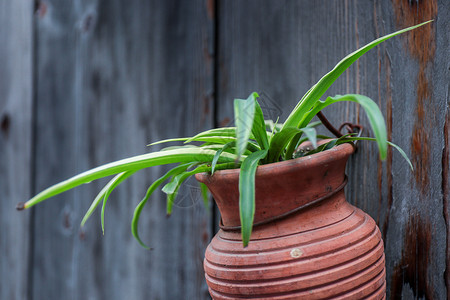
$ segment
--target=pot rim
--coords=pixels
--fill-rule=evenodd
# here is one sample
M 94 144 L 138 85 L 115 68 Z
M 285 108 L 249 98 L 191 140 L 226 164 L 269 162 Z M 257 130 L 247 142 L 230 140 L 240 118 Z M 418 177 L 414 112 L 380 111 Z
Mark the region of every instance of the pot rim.
M 354 151 L 354 146 L 349 143 L 345 143 L 327 150 L 310 155 L 293 159 L 258 166 L 256 174 L 258 177 L 267 175 L 271 176 L 275 176 L 280 173 L 282 173 L 289 169 L 301 167 L 309 167 L 320 162 L 330 160 L 334 160 L 341 157 L 350 156 Z M 240 168 L 236 168 L 234 169 L 228 169 L 215 171 L 213 176 L 206 172 L 196 174 L 195 177 L 198 181 L 205 183 L 216 179 L 238 177 L 240 172 Z

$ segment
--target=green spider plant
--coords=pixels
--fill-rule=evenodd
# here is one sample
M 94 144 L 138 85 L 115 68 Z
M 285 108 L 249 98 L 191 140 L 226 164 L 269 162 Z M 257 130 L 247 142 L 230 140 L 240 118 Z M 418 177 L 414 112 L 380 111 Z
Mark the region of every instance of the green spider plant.
M 309 140 L 315 149 L 301 155 L 308 155 L 329 149 L 333 146 L 358 140 L 369 140 L 377 142 L 381 159 L 385 159 L 388 145 L 395 147 L 408 162 L 412 166 L 405 153 L 397 146 L 388 141 L 384 118 L 377 104 L 366 96 L 355 94 L 339 95 L 319 100 L 336 79 L 354 62 L 369 50 L 390 38 L 428 23 L 429 21 L 393 33 L 377 39 L 345 57 L 328 73 L 319 80 L 301 99 L 283 124 L 275 124 L 271 121 L 265 121 L 258 100 L 258 93 L 253 93 L 246 99 L 234 99 L 235 126 L 208 130 L 192 137 L 163 140 L 150 145 L 176 141 L 183 141 L 185 145 L 166 148 L 159 151 L 132 157 L 106 164 L 87 171 L 47 188 L 26 202 L 18 204 L 18 209 L 30 208 L 44 200 L 78 186 L 103 177 L 114 176 L 99 193 L 92 203 L 82 221 L 82 227 L 98 206 L 102 203 L 101 216 L 102 229 L 104 230 L 104 220 L 105 206 L 110 194 L 117 186 L 139 170 L 158 165 L 175 164 L 168 172 L 153 182 L 144 197 L 135 209 L 131 227 L 134 236 L 142 246 L 147 247 L 141 239 L 138 232 L 138 222 L 143 208 L 154 191 L 165 183 L 161 190 L 167 194 L 167 213 L 171 214 L 174 201 L 181 184 L 191 176 L 201 172 L 213 173 L 218 170 L 234 168 L 240 168 L 239 185 L 240 198 L 239 200 L 242 240 L 245 248 L 248 244 L 252 230 L 255 208 L 255 174 L 258 165 L 273 163 L 294 158 L 300 155 L 295 151 L 302 142 Z M 323 108 L 340 101 L 352 101 L 362 106 L 366 113 L 375 138 L 357 137 L 351 134 L 329 140 L 317 147 L 317 140 L 322 137 L 317 135 L 314 127 L 318 122 L 310 122 Z M 202 195 L 205 195 L 206 187 L 202 184 Z M 192 142 L 200 143 L 193 146 Z

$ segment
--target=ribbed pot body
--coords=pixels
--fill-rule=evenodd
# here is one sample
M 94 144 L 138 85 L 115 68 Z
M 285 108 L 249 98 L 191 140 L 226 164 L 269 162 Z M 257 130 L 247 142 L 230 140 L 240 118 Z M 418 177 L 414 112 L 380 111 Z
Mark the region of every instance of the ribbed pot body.
M 221 228 L 207 248 L 204 263 L 205 275 L 211 296 L 215 299 L 385 299 L 385 264 L 383 244 L 380 232 L 373 219 L 362 211 L 346 202 L 343 187 L 346 181 L 345 173 L 345 164 L 353 149 L 351 145 L 345 144 L 326 151 L 307 157 L 258 167 L 256 178 L 256 202 L 255 223 L 248 248 L 243 248 L 240 231 L 238 182 L 239 170 L 228 170 L 217 172 L 212 176 L 205 174 L 197 174 L 197 179 L 207 185 L 215 198 L 222 216 Z

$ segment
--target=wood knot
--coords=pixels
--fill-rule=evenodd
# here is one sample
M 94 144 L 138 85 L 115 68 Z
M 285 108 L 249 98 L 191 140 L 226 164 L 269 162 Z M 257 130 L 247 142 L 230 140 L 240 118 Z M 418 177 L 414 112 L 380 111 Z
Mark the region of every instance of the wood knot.
M 7 136 L 9 132 L 11 122 L 10 117 L 8 114 L 4 114 L 1 119 L 0 124 L 0 130 Z
M 34 6 L 34 12 L 40 17 L 38 18 L 42 18 L 47 14 L 48 8 L 46 3 L 42 1 L 38 0 L 36 0 Z

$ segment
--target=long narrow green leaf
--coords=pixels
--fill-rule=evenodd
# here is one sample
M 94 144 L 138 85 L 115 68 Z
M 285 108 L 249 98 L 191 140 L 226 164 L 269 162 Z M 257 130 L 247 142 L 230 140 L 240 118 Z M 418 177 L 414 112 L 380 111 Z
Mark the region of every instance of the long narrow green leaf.
M 314 128 L 320 125 L 322 125 L 322 122 L 320 121 L 314 121 L 316 122 L 311 122 L 306 125 L 305 127 Z
M 161 149 L 160 151 L 188 148 L 195 148 L 208 149 L 217 150 L 222 149 L 225 145 L 229 144 L 234 146 L 236 143 L 236 139 L 231 137 L 224 138 L 220 137 L 210 136 L 198 138 L 205 142 L 209 142 L 199 146 L 191 145 L 173 146 Z M 248 142 L 246 152 L 245 150 L 244 155 L 247 155 L 251 153 L 262 149 L 253 141 L 249 140 Z M 226 147 L 224 150 L 230 149 L 230 147 Z M 224 144 L 222 143 L 229 141 L 228 143 Z M 223 151 L 219 152 L 222 153 Z M 227 151 L 230 152 L 232 151 Z
M 306 153 L 304 156 L 312 155 L 313 154 L 331 149 L 332 148 L 337 145 L 344 143 L 344 141 L 346 142 L 350 142 L 352 141 L 346 139 L 353 137 L 352 136 L 357 134 L 355 133 L 349 133 L 337 138 L 329 138 L 329 141 L 326 142 L 322 144 L 316 148 Z
M 189 143 L 195 141 L 203 141 L 207 142 L 214 141 L 221 137 L 225 138 L 236 138 L 236 127 L 225 127 L 221 128 L 216 128 L 205 131 L 198 134 L 192 137 L 174 138 L 166 139 L 158 141 L 151 143 L 146 146 L 151 146 L 171 142 L 180 142 Z M 250 138 L 254 140 L 254 137 L 251 133 Z M 209 140 L 208 137 L 212 137 Z
M 409 31 L 426 24 L 432 21 L 428 21 L 418 25 L 407 28 L 379 38 L 348 55 L 343 59 L 328 73 L 324 76 L 309 90 L 291 113 L 284 124 L 284 128 L 289 127 L 299 127 L 301 119 L 303 118 L 304 114 L 308 112 L 341 74 L 361 56 L 379 44 L 399 34 Z
M 103 199 L 106 193 L 114 183 L 120 180 L 127 172 L 123 172 L 123 173 L 118 174 L 105 185 L 102 189 L 97 195 L 91 204 L 91 205 L 86 213 L 83 218 L 81 224 L 82 228 L 93 213 Z
M 236 138 L 236 128 L 234 127 L 227 127 L 225 128 L 218 128 L 209 130 L 198 134 L 192 137 L 174 138 L 173 138 L 157 141 L 147 145 L 147 146 L 151 146 L 170 142 L 179 142 L 181 141 L 185 143 L 189 143 L 195 141 L 208 141 L 206 142 L 217 140 L 218 137 L 231 138 Z M 211 139 L 207 138 L 210 137 L 215 137 Z
M 410 160 L 407 155 L 403 150 L 402 148 L 395 144 L 389 141 L 388 140 L 388 145 L 394 147 L 401 155 L 407 162 L 409 164 L 411 171 L 414 171 L 414 168 Z
M 338 139 L 334 138 L 336 139 L 331 139 L 331 140 L 310 151 L 309 151 L 303 156 L 308 156 L 313 154 L 328 150 L 332 148 L 336 145 L 337 145 L 339 139 Z
M 236 133 L 237 141 L 236 148 L 237 152 L 236 154 L 239 159 L 247 147 L 248 141 L 250 137 L 252 131 L 253 123 L 255 112 L 255 101 L 256 97 L 258 97 L 257 93 L 252 93 L 246 100 L 240 99 L 234 99 L 234 109 L 235 117 Z
M 306 135 L 308 139 L 312 144 L 315 149 L 317 146 L 317 134 L 316 130 L 312 127 L 303 127 L 301 129 L 305 135 Z
M 131 230 L 133 235 L 140 245 L 147 249 L 151 249 L 141 240 L 138 230 L 138 225 L 141 213 L 143 208 L 148 201 L 150 197 L 157 188 L 165 181 L 171 176 L 175 176 L 180 173 L 184 171 L 195 162 L 191 162 L 193 163 L 188 163 L 180 165 L 171 169 L 165 174 L 153 182 L 147 191 L 144 197 L 137 206 L 134 211 L 133 217 L 131 225 Z
M 198 134 L 186 140 L 186 144 L 193 141 L 198 138 L 206 137 L 211 136 L 219 136 L 232 137 L 236 138 L 236 127 L 225 127 L 221 128 L 216 128 L 205 131 Z
M 105 193 L 103 198 L 103 202 L 101 212 L 101 222 L 102 232 L 104 235 L 105 228 L 104 223 L 105 209 L 107 201 L 110 195 L 115 188 L 121 183 L 129 177 L 135 173 L 135 171 L 130 171 L 122 173 L 122 175 L 117 177 L 108 188 Z
M 273 126 L 271 132 L 268 139 L 269 143 L 269 149 L 270 147 L 271 141 L 275 133 L 279 132 L 281 130 L 282 126 L 282 124 L 278 124 L 279 118 L 278 116 L 276 120 L 276 121 L 277 122 L 273 123 Z M 267 127 L 267 122 L 266 125 Z
M 165 185 L 162 189 L 163 192 L 167 194 L 166 209 L 167 216 L 171 215 L 173 208 L 174 200 L 178 193 L 178 191 L 184 181 L 188 179 L 189 177 L 198 173 L 204 172 L 211 169 L 208 166 L 202 165 L 193 170 L 183 172 L 173 177 L 171 181 Z
M 160 151 L 163 151 L 181 149 L 191 148 L 206 149 L 217 150 L 223 147 L 223 144 L 217 144 L 205 143 L 203 144 L 198 146 L 194 145 L 182 145 L 166 147 L 161 149 Z
M 284 128 L 279 132 L 275 134 L 274 135 L 271 140 L 269 151 L 267 159 L 267 162 L 277 162 L 282 153 L 286 145 L 290 142 L 293 137 L 302 132 L 301 130 L 295 127 L 287 127 L 285 128 Z
M 247 144 L 246 149 L 245 151 L 244 149 L 244 153 L 245 155 L 246 151 L 247 150 L 251 152 L 255 152 L 261 150 L 261 149 L 257 144 L 252 141 L 249 140 Z
M 172 211 L 175 197 L 177 196 L 179 188 L 181 187 L 182 183 L 190 177 L 198 173 L 206 172 L 210 172 L 211 167 L 206 165 L 201 165 L 193 170 L 183 172 L 173 177 L 171 181 L 165 185 L 162 189 L 163 192 L 167 194 L 167 215 L 171 215 Z M 227 164 L 221 164 L 216 167 L 220 169 L 233 167 L 232 162 Z
M 258 164 L 260 160 L 265 158 L 268 152 L 267 150 L 260 150 L 249 155 L 242 163 L 239 178 L 239 203 L 241 227 L 241 233 L 244 248 L 248 245 L 252 231 L 255 209 L 255 175 Z
M 414 168 L 410 160 L 405 152 L 397 145 L 393 143 L 388 141 L 387 144 L 395 148 L 407 162 L 412 171 L 414 171 Z M 348 137 L 348 138 L 338 141 L 338 144 L 341 144 L 347 142 L 361 140 L 374 141 L 378 141 L 374 138 L 364 137 Z
M 24 204 L 24 208 L 29 208 L 53 196 L 71 189 L 82 184 L 88 183 L 94 180 L 105 177 L 128 171 L 135 171 L 154 166 L 175 163 L 182 163 L 195 161 L 202 162 L 210 162 L 217 151 L 199 148 L 188 148 L 186 149 L 170 150 L 145 154 L 132 157 L 106 164 L 82 173 L 52 186 L 39 193 Z M 223 152 L 218 162 L 234 162 L 237 158 L 232 153 Z M 243 157 L 238 160 L 242 160 L 245 158 Z
M 293 155 L 298 146 L 301 139 L 303 132 L 307 136 L 307 140 L 309 140 L 312 144 L 315 149 L 317 146 L 317 133 L 315 129 L 314 130 L 314 126 L 318 126 L 315 124 L 318 122 L 314 122 L 307 125 L 307 126 L 302 128 L 302 132 L 299 133 L 294 136 L 287 144 L 286 152 L 285 155 L 285 159 L 289 159 L 293 158 Z
M 183 137 L 185 138 L 174 138 L 162 140 L 151 143 L 146 146 L 151 146 L 155 145 L 160 144 L 171 142 L 177 142 L 182 141 L 184 142 L 191 138 L 189 138 Z
M 300 137 L 302 133 L 306 133 L 305 134 L 315 147 L 317 146 L 317 141 L 316 132 L 314 128 L 310 127 L 301 128 L 301 129 L 293 127 L 288 127 L 283 129 L 279 132 L 275 134 L 271 140 L 267 162 L 274 162 L 278 161 L 278 159 L 282 154 L 286 146 L 296 137 Z M 292 153 L 291 153 L 286 159 L 292 159 Z
M 215 154 L 211 164 L 211 175 L 214 174 L 216 163 L 217 165 L 218 159 L 219 159 L 221 154 L 226 150 L 235 146 L 236 142 L 234 141 L 232 142 L 230 142 L 224 145 L 221 149 L 217 150 L 216 154 Z
M 266 120 L 264 121 L 266 128 L 270 133 L 268 133 L 268 137 L 270 138 L 273 134 L 280 131 L 283 125 L 282 123 L 279 123 L 279 118 L 278 116 L 275 122 L 272 120 Z
M 197 148 L 200 146 L 192 145 L 179 145 L 175 146 L 171 146 L 162 148 L 160 151 L 164 151 L 171 150 L 187 148 Z
M 302 139 L 302 133 L 298 134 L 289 142 L 287 147 L 286 148 L 285 159 L 289 159 L 294 157 L 294 153 L 298 147 L 300 143 L 301 137 Z M 309 122 L 299 128 L 314 128 L 322 124 L 322 122 L 321 121 L 318 121 L 314 122 Z M 317 139 L 317 132 L 315 131 L 311 133 L 314 135 L 310 137 L 307 138 L 311 140 L 311 142 L 312 142 L 314 147 L 317 147 L 316 143 Z M 313 142 L 314 139 L 315 142 Z
M 192 142 L 194 141 L 201 142 L 205 142 L 217 144 L 225 144 L 229 142 L 237 140 L 235 139 L 237 138 L 230 136 L 204 136 L 202 137 L 192 138 L 188 141 Z
M 266 127 L 262 110 L 257 100 L 255 98 L 255 114 L 252 128 L 252 132 L 255 138 L 255 139 L 260 146 L 260 148 L 264 150 L 269 148 L 269 145 L 267 135 Z
M 357 103 L 363 108 L 366 113 L 373 132 L 375 136 L 379 149 L 381 159 L 385 159 L 387 154 L 387 132 L 385 122 L 383 115 L 378 106 L 372 99 L 363 95 L 353 94 L 348 94 L 346 95 L 337 95 L 334 97 L 329 97 L 324 101 L 318 102 L 314 109 L 309 112 L 305 117 L 305 123 L 320 111 L 327 106 L 337 102 L 344 101 L 349 101 Z

